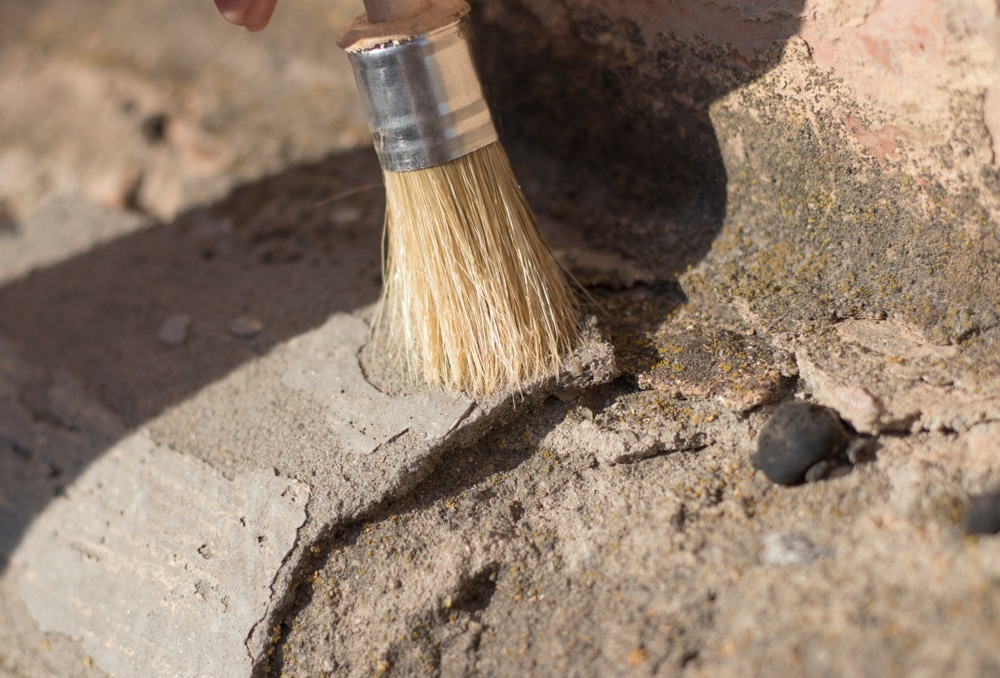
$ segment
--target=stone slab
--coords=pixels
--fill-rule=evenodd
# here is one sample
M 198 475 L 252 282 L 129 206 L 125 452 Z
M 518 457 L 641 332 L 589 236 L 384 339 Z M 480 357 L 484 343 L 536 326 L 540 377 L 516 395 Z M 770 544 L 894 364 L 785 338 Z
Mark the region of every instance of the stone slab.
M 8 344 L 4 344 L 1 417 L 4 473 L 0 483 L 0 541 L 28 608 L 43 632 L 56 631 L 79 639 L 96 664 L 118 676 L 167 675 L 247 676 L 253 661 L 245 643 L 274 600 L 281 597 L 279 576 L 306 520 L 310 486 L 268 466 L 266 450 L 236 450 L 240 470 L 229 478 L 197 457 L 154 442 L 146 430 L 127 434 L 114 415 L 87 396 L 79 380 L 64 372 L 45 382 L 42 369 L 27 363 Z M 330 473 L 316 481 L 338 509 L 323 501 L 308 531 L 314 534 L 401 489 L 441 441 L 476 408 L 469 399 L 436 391 L 398 397 L 385 396 L 366 381 L 357 356 L 368 337 L 368 324 L 356 316 L 338 313 L 321 327 L 294 339 L 242 372 L 268 373 L 251 395 L 260 400 L 296 391 L 316 403 L 328 423 L 326 458 Z M 191 400 L 214 401 L 243 376 L 239 369 L 215 388 L 208 387 Z M 63 488 L 56 468 L 74 457 L 83 469 L 67 474 L 73 481 Z M 260 424 L 245 409 L 237 424 L 249 430 Z M 49 386 L 37 394 L 39 380 Z
M 216 678 L 248 675 L 252 663 L 244 642 L 251 627 L 264 615 L 270 599 L 272 578 L 295 541 L 297 528 L 304 522 L 309 487 L 265 469 L 229 480 L 203 463 L 153 442 L 141 432 L 124 438 L 96 461 L 36 519 L 12 557 L 19 566 L 21 591 L 28 608 L 43 631 L 56 631 L 80 638 L 89 656 L 115 676 L 202 676 Z

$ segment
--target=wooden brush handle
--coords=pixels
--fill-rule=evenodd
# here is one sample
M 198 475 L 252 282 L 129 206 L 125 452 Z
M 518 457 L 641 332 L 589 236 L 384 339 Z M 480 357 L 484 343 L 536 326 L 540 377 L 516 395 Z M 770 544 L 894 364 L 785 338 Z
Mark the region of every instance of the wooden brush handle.
M 457 22 L 471 10 L 465 0 L 364 0 L 366 14 L 350 22 L 344 29 L 338 39 L 338 45 L 349 52 L 359 52 L 395 41 L 406 41 Z
M 418 15 L 431 7 L 430 0 L 363 0 L 368 20 L 373 23 L 385 23 L 403 20 Z

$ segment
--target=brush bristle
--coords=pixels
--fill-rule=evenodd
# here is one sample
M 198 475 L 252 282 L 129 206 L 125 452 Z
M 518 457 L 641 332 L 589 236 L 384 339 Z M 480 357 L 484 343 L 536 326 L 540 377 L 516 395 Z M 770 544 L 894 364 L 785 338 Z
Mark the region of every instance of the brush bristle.
M 524 384 L 557 370 L 562 356 L 577 337 L 576 304 L 571 288 L 538 233 L 535 221 L 500 143 L 494 143 L 465 156 L 434 167 L 406 172 L 385 172 L 386 200 L 386 235 L 383 291 L 375 326 L 376 341 L 382 351 L 386 343 L 401 356 L 409 375 L 429 383 L 482 396 L 506 390 L 519 390 Z

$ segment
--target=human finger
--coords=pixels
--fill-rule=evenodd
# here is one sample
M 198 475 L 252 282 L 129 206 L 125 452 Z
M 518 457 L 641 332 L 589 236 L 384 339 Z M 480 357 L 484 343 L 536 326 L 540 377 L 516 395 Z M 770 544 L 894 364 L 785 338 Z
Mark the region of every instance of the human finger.
M 260 31 L 268 24 L 274 11 L 277 0 L 214 0 L 217 8 L 224 18 L 231 23 L 243 27 L 252 32 Z
M 274 11 L 277 0 L 256 0 L 248 12 L 246 18 L 245 26 L 248 31 L 255 32 L 261 30 L 266 27 L 270 20 Z

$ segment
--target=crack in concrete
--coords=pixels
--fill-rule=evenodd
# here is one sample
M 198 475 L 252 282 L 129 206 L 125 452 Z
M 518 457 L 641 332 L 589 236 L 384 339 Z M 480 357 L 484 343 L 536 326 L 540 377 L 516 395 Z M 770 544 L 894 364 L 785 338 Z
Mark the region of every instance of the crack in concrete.
M 276 595 L 279 577 L 297 550 L 304 531 L 311 519 L 311 505 L 313 500 L 311 491 L 303 508 L 305 516 L 304 520 L 296 529 L 296 534 L 292 546 L 284 556 L 280 565 L 275 571 L 269 586 L 270 593 L 269 604 L 262 615 L 251 627 L 244 640 L 244 646 L 252 666 L 255 660 L 251 644 L 252 640 L 261 624 L 269 618 L 268 611 Z
M 409 469 L 404 481 L 379 501 L 331 523 L 320 526 L 314 537 L 292 549 L 275 578 L 288 582 L 288 586 L 276 600 L 273 596 L 269 611 L 255 626 L 246 641 L 247 651 L 253 654 L 254 636 L 260 637 L 261 624 L 272 631 L 260 645 L 252 673 L 253 678 L 262 678 L 273 674 L 272 657 L 287 637 L 291 628 L 282 622 L 295 610 L 308 602 L 300 596 L 301 587 L 317 562 L 321 562 L 329 556 L 333 537 L 408 499 L 417 489 L 443 462 L 451 452 L 473 445 L 487 435 L 496 424 L 509 418 L 520 404 L 520 415 L 524 416 L 540 405 L 549 395 L 572 388 L 581 393 L 604 386 L 605 380 L 618 374 L 608 347 L 596 341 L 595 329 L 591 327 L 591 333 L 577 352 L 567 358 L 566 364 L 585 365 L 585 369 L 574 369 L 565 381 L 562 374 L 542 381 L 517 404 L 512 398 L 499 398 L 484 410 L 474 401 L 432 448 Z M 375 448 L 381 449 L 404 438 L 411 429 L 405 429 Z M 305 529 L 312 520 L 311 512 L 300 530 Z

